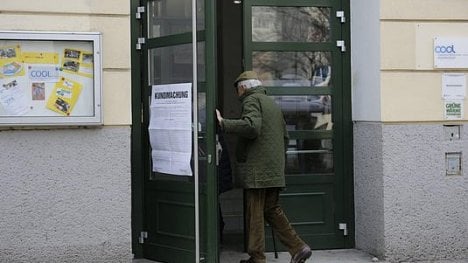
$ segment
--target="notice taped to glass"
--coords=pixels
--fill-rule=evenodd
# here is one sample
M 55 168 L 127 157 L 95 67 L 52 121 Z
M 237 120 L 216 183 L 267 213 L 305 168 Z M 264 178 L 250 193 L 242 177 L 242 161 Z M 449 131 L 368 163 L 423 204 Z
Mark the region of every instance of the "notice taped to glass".
M 192 83 L 182 83 L 180 84 L 153 85 L 151 95 L 149 133 L 150 141 L 152 152 L 153 171 L 156 172 L 174 175 L 191 176 L 192 174 L 190 163 L 192 152 Z

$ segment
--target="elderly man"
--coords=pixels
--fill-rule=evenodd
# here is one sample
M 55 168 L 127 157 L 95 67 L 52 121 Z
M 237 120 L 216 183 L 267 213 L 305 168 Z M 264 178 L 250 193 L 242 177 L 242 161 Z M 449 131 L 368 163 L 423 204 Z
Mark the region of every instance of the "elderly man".
M 239 137 L 236 150 L 237 174 L 239 180 L 245 190 L 246 216 L 246 228 L 248 235 L 248 249 L 249 259 L 239 261 L 243 263 L 266 263 L 265 253 L 264 219 L 272 226 L 281 241 L 288 249 L 292 257 L 290 263 L 304 263 L 312 254 L 309 246 L 300 238 L 290 224 L 278 202 L 280 189 L 286 186 L 284 173 L 285 163 L 285 151 L 288 141 L 288 136 L 283 115 L 279 107 L 266 94 L 266 90 L 262 86 L 255 71 L 245 71 L 235 81 L 234 85 L 242 105 L 242 114 L 240 119 L 224 119 L 218 110 L 216 110 L 217 118 L 220 126 L 225 133 L 235 134 Z

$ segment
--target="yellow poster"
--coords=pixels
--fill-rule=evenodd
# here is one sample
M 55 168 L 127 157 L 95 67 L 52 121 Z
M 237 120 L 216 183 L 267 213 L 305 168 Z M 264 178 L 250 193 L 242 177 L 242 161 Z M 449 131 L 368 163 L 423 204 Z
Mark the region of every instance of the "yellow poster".
M 21 49 L 19 45 L 15 46 L 10 46 L 0 47 L 0 78 L 20 76 L 23 76 L 25 73 L 21 57 Z
M 22 59 L 23 63 L 34 64 L 58 64 L 59 62 L 59 57 L 58 53 L 50 52 L 23 52 L 22 55 Z
M 93 59 L 94 57 L 92 52 L 76 49 L 66 48 L 63 53 L 62 64 L 62 70 L 69 73 L 76 74 L 81 76 L 90 77 L 90 79 L 93 75 Z
M 82 84 L 78 83 L 78 82 L 63 78 L 61 78 L 59 82 L 56 83 L 50 96 L 47 102 L 47 108 L 51 110 L 66 116 L 70 115 L 79 97 L 82 88 Z

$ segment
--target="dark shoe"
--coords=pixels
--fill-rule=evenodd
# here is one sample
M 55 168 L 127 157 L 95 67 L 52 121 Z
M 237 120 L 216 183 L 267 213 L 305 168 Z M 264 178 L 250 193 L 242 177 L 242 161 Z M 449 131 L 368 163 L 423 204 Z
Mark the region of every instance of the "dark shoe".
M 246 260 L 241 260 L 240 263 L 254 263 L 250 258 Z
M 298 252 L 292 257 L 290 263 L 304 263 L 307 259 L 311 257 L 312 253 L 312 252 L 309 246 L 306 245 Z

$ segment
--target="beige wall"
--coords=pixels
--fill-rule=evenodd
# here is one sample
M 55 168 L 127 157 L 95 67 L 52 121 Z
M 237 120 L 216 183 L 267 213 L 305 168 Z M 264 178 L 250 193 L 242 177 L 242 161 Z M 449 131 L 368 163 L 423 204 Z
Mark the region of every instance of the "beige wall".
M 468 1 L 462 0 L 441 1 L 437 0 L 381 0 L 380 13 L 381 26 L 380 31 L 381 49 L 380 53 L 381 75 L 381 120 L 385 122 L 418 121 L 444 121 L 443 102 L 441 95 L 441 82 L 442 74 L 446 72 L 461 72 L 468 73 L 468 69 L 460 70 L 442 70 L 433 68 L 433 38 L 437 36 L 456 37 L 468 37 Z M 465 101 L 464 119 L 468 120 L 468 108 Z
M 53 31 L 76 32 L 101 32 L 102 36 L 103 94 L 103 116 L 105 125 L 131 125 L 131 109 L 130 32 L 130 0 L 76 0 L 72 1 L 52 0 L 35 1 L 31 0 L 16 0 L 14 1 L 2 1 L 0 8 L 0 30 L 17 31 Z

